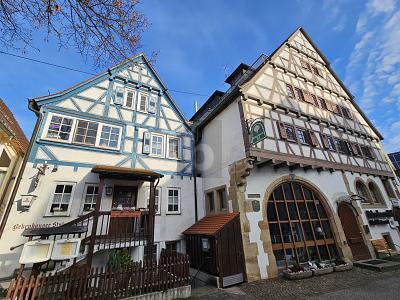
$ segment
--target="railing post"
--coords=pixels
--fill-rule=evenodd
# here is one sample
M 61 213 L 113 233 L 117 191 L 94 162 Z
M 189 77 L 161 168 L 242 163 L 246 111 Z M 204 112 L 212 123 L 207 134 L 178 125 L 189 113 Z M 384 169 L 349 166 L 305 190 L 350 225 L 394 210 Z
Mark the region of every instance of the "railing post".
M 87 262 L 87 266 L 91 268 L 94 249 L 95 241 L 97 233 L 97 227 L 102 196 L 104 184 L 104 178 L 100 176 L 100 179 L 97 198 L 96 200 L 96 204 L 93 218 L 92 229 L 89 245 L 88 251 Z

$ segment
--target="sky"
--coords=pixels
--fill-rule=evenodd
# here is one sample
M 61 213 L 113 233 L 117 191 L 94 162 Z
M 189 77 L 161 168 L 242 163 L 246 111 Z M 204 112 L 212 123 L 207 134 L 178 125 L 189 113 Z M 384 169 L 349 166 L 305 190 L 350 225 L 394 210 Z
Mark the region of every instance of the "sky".
M 155 68 L 169 89 L 188 93 L 170 92 L 188 119 L 194 112 L 194 101 L 201 105 L 215 89 L 228 90 L 224 80 L 241 62 L 251 64 L 263 53 L 268 55 L 298 27 L 302 26 L 331 63 L 332 67 L 355 97 L 357 102 L 385 138 L 383 144 L 387 152 L 400 151 L 400 0 L 297 0 L 263 1 L 227 0 L 177 1 L 144 0 L 138 8 L 145 13 L 151 25 L 144 33 L 141 43 L 145 53 L 158 52 Z M 90 75 L 56 68 L 0 54 L 0 97 L 9 105 L 27 136 L 31 135 L 35 121 L 35 115 L 27 109 L 27 99 L 60 91 L 88 78 Z M 39 33 L 34 45 L 40 50 L 28 49 L 24 56 L 95 73 L 102 71 L 93 68 L 93 63 L 81 57 L 73 47 L 60 49 L 52 40 L 45 42 Z

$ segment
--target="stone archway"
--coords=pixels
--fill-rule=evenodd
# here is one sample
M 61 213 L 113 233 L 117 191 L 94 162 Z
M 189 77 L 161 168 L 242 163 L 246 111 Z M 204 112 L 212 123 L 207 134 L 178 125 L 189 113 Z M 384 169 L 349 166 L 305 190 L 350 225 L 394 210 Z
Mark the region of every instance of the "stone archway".
M 292 247 L 285 242 L 293 244 L 293 254 L 295 255 L 294 251 L 298 252 L 299 247 L 305 257 L 303 260 L 320 259 L 331 259 L 339 256 L 348 261 L 352 260 L 351 251 L 347 244 L 344 232 L 339 219 L 332 206 L 319 188 L 309 181 L 298 176 L 294 178 L 288 175 L 280 178 L 273 182 L 267 189 L 264 195 L 264 219 L 263 226 L 267 234 L 265 234 L 266 240 L 264 243 L 264 249 L 268 256 L 268 276 L 273 277 L 278 275 L 279 269 L 284 268 L 287 264 L 286 260 L 284 266 L 282 262 L 277 256 L 283 254 L 278 252 L 282 248 L 287 249 Z M 304 200 L 304 204 L 302 213 L 304 218 L 308 216 L 308 220 L 299 217 L 299 220 L 293 220 L 297 227 L 296 231 L 303 235 L 303 240 L 293 235 L 293 230 L 289 230 L 293 238 L 293 242 L 276 239 L 276 222 L 268 220 L 274 217 L 268 214 L 268 205 L 271 206 L 270 199 L 274 197 L 274 191 L 285 184 L 296 185 L 303 187 L 311 192 L 313 199 Z M 316 222 L 321 228 L 320 233 L 329 231 L 329 236 L 319 237 L 315 237 L 317 227 L 313 226 Z M 307 206 L 308 201 L 311 206 L 316 205 L 317 211 L 314 210 L 313 215 L 318 216 L 315 220 L 310 217 L 310 212 Z M 294 195 L 296 210 L 291 213 L 300 215 L 299 205 L 303 200 L 298 200 Z M 306 238 L 303 225 L 308 227 L 307 222 L 310 226 Z M 286 205 L 286 209 L 288 216 L 290 213 L 288 207 Z M 282 247 L 276 245 L 278 242 L 283 243 Z M 280 234 L 282 234 L 282 227 L 279 225 Z M 321 217 L 320 212 L 325 215 Z M 288 224 L 292 224 L 291 219 Z M 298 227 L 296 223 L 300 223 Z

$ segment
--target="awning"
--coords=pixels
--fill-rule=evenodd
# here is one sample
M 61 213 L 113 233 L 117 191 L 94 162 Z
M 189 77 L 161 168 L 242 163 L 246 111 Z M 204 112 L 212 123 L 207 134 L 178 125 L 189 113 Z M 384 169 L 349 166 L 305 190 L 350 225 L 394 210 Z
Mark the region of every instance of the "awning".
M 202 235 L 213 236 L 217 234 L 221 229 L 234 219 L 239 216 L 238 212 L 234 213 L 230 213 L 218 214 L 207 216 L 203 218 L 183 232 L 184 235 Z
M 87 226 L 78 226 L 72 225 L 74 226 L 61 226 L 53 227 L 37 228 L 33 228 L 25 229 L 22 234 L 22 236 L 28 237 L 33 236 L 42 236 L 57 235 L 76 234 L 83 233 L 87 231 Z
M 92 172 L 99 174 L 100 177 L 107 178 L 121 179 L 130 180 L 134 180 L 153 181 L 156 179 L 164 177 L 163 175 L 150 170 L 131 168 L 123 167 L 109 166 L 101 165 L 97 165 L 92 168 Z

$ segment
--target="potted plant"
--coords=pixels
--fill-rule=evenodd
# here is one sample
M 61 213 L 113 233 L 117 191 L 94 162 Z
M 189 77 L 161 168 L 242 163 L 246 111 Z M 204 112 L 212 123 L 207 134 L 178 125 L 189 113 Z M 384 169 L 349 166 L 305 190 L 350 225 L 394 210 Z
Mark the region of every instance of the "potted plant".
M 315 264 L 317 268 L 312 270 L 313 275 L 315 276 L 319 276 L 331 273 L 333 272 L 333 267 L 329 264 L 320 262 L 318 259 L 316 262 L 315 260 Z
M 311 272 L 313 271 L 303 268 L 305 267 L 300 266 L 298 262 L 294 260 L 293 265 L 283 272 L 284 277 L 290 280 L 302 279 L 311 277 L 313 273 Z
M 334 270 L 336 272 L 347 271 L 352 269 L 353 268 L 353 264 L 350 262 L 346 262 L 340 258 L 336 258 L 334 262 L 335 263 Z

